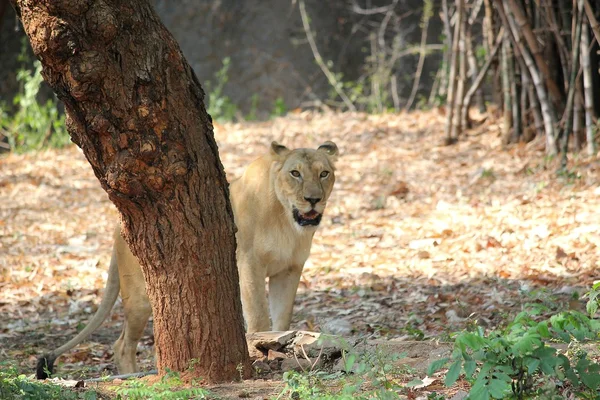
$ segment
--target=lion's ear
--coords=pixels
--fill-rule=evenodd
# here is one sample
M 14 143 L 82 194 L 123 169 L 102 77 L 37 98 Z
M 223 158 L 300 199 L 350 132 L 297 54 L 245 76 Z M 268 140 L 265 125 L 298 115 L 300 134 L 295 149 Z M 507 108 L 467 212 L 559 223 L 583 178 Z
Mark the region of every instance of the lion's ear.
M 333 161 L 337 160 L 337 157 L 339 153 L 339 149 L 335 143 L 331 141 L 327 141 L 318 147 L 317 151 L 323 151 L 330 156 L 333 160 Z
M 274 140 L 271 144 L 271 154 L 277 156 L 282 157 L 288 154 L 290 151 L 287 147 L 275 141 Z

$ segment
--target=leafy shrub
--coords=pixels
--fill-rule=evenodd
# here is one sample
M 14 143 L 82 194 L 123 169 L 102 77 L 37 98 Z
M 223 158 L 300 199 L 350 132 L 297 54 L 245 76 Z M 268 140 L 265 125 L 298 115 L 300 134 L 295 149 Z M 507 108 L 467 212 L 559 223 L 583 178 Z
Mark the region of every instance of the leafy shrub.
M 574 311 L 562 312 L 542 321 L 536 321 L 535 316 L 539 311 L 534 308 L 519 313 L 506 328 L 485 334 L 482 328 L 477 328 L 475 332 L 463 332 L 456 336 L 452 356 L 435 362 L 429 367 L 428 376 L 447 364 L 451 364 L 444 380 L 447 386 L 452 386 L 463 373 L 472 386 L 468 398 L 474 400 L 516 398 L 520 399 L 530 396 L 553 396 L 556 392 L 556 386 L 567 380 L 582 396 L 588 393 L 595 393 L 600 386 L 600 365 L 589 359 L 587 353 L 576 344 L 583 340 L 597 338 L 600 327 L 600 323 L 579 312 Z M 564 354 L 546 344 L 550 341 L 557 341 L 571 344 L 570 350 Z
M 206 398 L 209 392 L 201 388 L 191 388 L 176 390 L 183 385 L 178 373 L 174 372 L 169 372 L 158 382 L 150 385 L 143 381 L 135 380 L 126 382 L 116 390 L 120 399 L 134 400 L 171 399 L 202 399 Z
M 23 400 L 77 400 L 81 399 L 86 400 L 94 400 L 98 398 L 98 393 L 90 389 L 84 392 L 71 390 L 67 388 L 54 384 L 51 382 L 32 380 L 28 379 L 25 375 L 20 375 L 14 366 L 6 363 L 0 363 L 0 399 L 5 400 L 14 400 L 18 399 Z
M 316 370 L 301 372 L 289 371 L 284 373 L 283 379 L 286 384 L 278 399 L 286 395 L 294 399 L 333 399 L 337 400 L 364 399 L 400 399 L 404 387 L 398 381 L 408 373 L 405 367 L 396 365 L 398 360 L 406 354 L 389 354 L 380 349 L 368 352 L 358 353 L 353 350 L 342 350 L 341 371 L 331 372 Z M 342 349 L 351 347 L 342 345 Z
M 228 73 L 230 65 L 230 57 L 223 58 L 223 63 L 221 69 L 217 71 L 214 78 L 214 82 L 208 81 L 204 84 L 208 96 L 207 105 L 207 111 L 214 120 L 223 122 L 232 121 L 235 117 L 238 111 L 236 106 L 229 97 L 223 94 L 223 89 L 228 80 Z
M 18 71 L 17 78 L 20 84 L 20 92 L 14 97 L 13 102 L 16 107 L 16 112 L 11 117 L 8 112 L 8 107 L 4 104 L 0 104 L 0 133 L 7 137 L 10 147 L 13 151 L 22 152 L 40 149 L 46 147 L 62 147 L 70 143 L 70 138 L 66 130 L 64 114 L 59 113 L 57 106 L 57 100 L 49 99 L 43 104 L 38 103 L 37 98 L 43 79 L 41 75 L 42 67 L 40 61 L 34 61 L 34 71 L 23 68 Z

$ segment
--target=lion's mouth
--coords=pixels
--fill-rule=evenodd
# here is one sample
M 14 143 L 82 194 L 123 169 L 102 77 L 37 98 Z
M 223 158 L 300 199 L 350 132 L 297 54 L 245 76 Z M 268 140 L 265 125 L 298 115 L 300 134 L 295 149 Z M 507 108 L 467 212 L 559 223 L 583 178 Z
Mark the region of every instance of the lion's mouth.
M 322 214 L 318 212 L 314 209 L 306 213 L 300 213 L 299 209 L 293 208 L 293 216 L 296 222 L 301 226 L 319 226 L 322 216 Z

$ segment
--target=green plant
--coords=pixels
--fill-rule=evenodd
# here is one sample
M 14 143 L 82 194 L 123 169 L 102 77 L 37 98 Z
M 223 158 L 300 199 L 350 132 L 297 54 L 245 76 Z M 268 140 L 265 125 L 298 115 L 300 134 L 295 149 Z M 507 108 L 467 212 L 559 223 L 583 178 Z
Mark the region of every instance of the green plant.
M 584 294 L 584 297 L 588 298 L 586 305 L 586 310 L 588 313 L 590 318 L 594 318 L 595 315 L 598 310 L 599 306 L 600 298 L 600 282 L 596 282 L 588 292 Z
M 98 393 L 93 390 L 80 391 L 60 386 L 50 382 L 31 380 L 24 375 L 19 374 L 15 366 L 7 363 L 0 363 L 0 399 L 5 400 L 19 399 L 26 400 L 76 400 L 80 399 L 87 400 L 94 400 L 98 398 Z
M 37 98 L 43 79 L 41 73 L 42 67 L 40 61 L 34 61 L 34 71 L 22 68 L 17 73 L 17 79 L 20 84 L 20 92 L 13 98 L 13 103 L 16 107 L 16 112 L 11 116 L 5 103 L 0 105 L 0 133 L 7 137 L 10 148 L 14 151 L 22 152 L 40 149 L 46 147 L 62 147 L 70 143 L 70 138 L 66 130 L 64 114 L 60 114 L 57 107 L 57 100 L 49 99 L 43 104 L 38 103 Z M 20 60 L 25 60 L 25 56 L 21 56 Z
M 200 388 L 191 388 L 179 389 L 183 384 L 178 373 L 170 371 L 168 371 L 166 375 L 158 382 L 151 385 L 143 381 L 137 380 L 127 381 L 121 386 L 115 389 L 119 399 L 138 400 L 148 400 L 171 399 L 175 400 L 186 399 L 205 399 L 210 394 L 207 390 Z
M 562 312 L 540 321 L 536 320 L 535 316 L 540 313 L 540 309 L 521 311 L 505 329 L 491 331 L 486 335 L 481 327 L 472 332 L 462 332 L 455 337 L 454 349 L 451 357 L 438 360 L 430 365 L 428 375 L 450 363 L 444 384 L 451 387 L 463 373 L 472 386 L 469 395 L 470 400 L 517 398 L 521 399 L 531 396 L 549 396 L 554 388 L 544 382 L 567 381 L 582 394 L 596 391 L 600 385 L 600 365 L 590 360 L 587 353 L 575 345 L 586 339 L 596 338 L 600 329 L 600 323 L 576 311 Z M 570 352 L 562 354 L 546 343 L 550 341 L 560 341 L 571 344 Z
M 374 351 L 359 353 L 353 350 L 342 350 L 341 369 L 333 373 L 317 370 L 302 372 L 289 371 L 283 374 L 283 379 L 286 385 L 278 397 L 281 398 L 286 395 L 290 398 L 297 399 L 369 399 L 373 398 L 382 399 L 401 399 L 400 393 L 405 388 L 397 381 L 408 372 L 406 368 L 396 366 L 398 360 L 405 355 L 399 354 L 388 354 L 378 348 Z
M 251 103 L 249 113 L 245 116 L 246 121 L 254 121 L 258 119 L 258 109 L 259 97 L 256 93 L 251 96 Z
M 282 97 L 278 97 L 274 102 L 273 107 L 271 114 L 272 117 L 276 117 L 285 115 L 286 114 L 288 110 L 283 98 Z
M 214 82 L 208 81 L 204 85 L 208 94 L 207 111 L 214 120 L 225 122 L 234 120 L 238 108 L 233 103 L 229 97 L 223 94 L 223 89 L 228 80 L 228 74 L 230 66 L 230 58 L 227 57 L 223 59 L 222 68 L 215 73 Z

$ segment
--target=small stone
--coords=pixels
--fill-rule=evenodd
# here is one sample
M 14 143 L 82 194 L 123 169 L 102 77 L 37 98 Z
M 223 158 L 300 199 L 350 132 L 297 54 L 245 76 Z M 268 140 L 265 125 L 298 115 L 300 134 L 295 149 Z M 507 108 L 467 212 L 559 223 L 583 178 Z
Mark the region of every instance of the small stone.
M 342 349 L 345 347 L 343 342 L 339 337 L 328 335 L 324 335 L 323 340 L 319 341 L 321 334 L 307 331 L 299 331 L 296 336 L 293 342 L 293 351 L 300 357 L 304 357 L 305 355 L 312 359 L 320 356 L 328 359 L 335 358 L 335 354 L 341 354 Z
M 267 373 L 271 371 L 271 367 L 266 362 L 258 360 L 257 360 L 252 364 L 258 375 L 262 374 Z
M 270 361 L 287 358 L 286 354 L 270 349 L 269 348 L 267 359 Z
M 468 393 L 462 390 L 459 390 L 454 396 L 449 399 L 452 400 L 462 400 L 467 398 L 468 397 Z
M 280 361 L 278 360 L 275 360 L 271 361 L 267 364 L 269 365 L 271 370 L 280 370 Z

